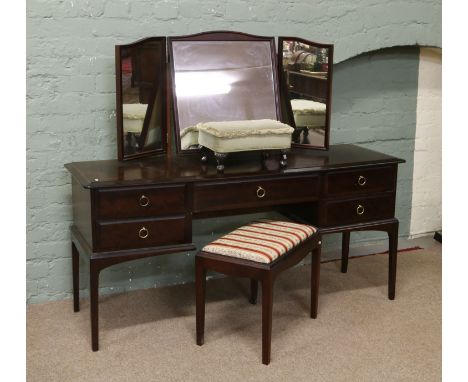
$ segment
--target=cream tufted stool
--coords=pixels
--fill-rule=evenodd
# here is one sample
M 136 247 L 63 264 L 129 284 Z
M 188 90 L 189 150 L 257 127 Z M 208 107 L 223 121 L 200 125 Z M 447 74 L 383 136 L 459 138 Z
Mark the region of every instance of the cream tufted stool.
M 196 271 L 196 321 L 197 345 L 203 345 L 204 339 L 206 272 L 210 269 L 228 275 L 240 277 L 246 277 L 251 279 L 251 303 L 255 304 L 259 280 L 262 285 L 262 363 L 268 365 L 270 361 L 271 347 L 273 284 L 276 276 L 285 270 L 295 265 L 312 251 L 311 307 L 310 316 L 316 319 L 317 313 L 320 260 L 320 237 L 315 227 L 287 221 L 278 221 L 262 220 L 239 228 L 207 245 L 195 257 Z

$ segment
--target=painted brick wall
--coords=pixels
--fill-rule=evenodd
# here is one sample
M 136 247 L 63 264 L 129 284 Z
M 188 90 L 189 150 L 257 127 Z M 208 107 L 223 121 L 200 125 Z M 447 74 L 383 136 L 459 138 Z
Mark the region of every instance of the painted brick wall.
M 335 44 L 335 60 L 339 62 L 365 52 L 397 45 L 422 45 L 441 46 L 441 3 L 435 0 L 391 1 L 367 0 L 356 2 L 338 0 L 312 1 L 156 1 L 65 0 L 61 1 L 29 0 L 27 4 L 27 288 L 28 303 L 69 297 L 71 289 L 70 245 L 68 228 L 72 219 L 70 177 L 63 167 L 64 162 L 116 158 L 114 44 L 130 42 L 149 35 L 177 35 L 217 29 L 235 30 L 264 35 L 294 35 Z M 412 159 L 416 105 L 418 51 L 414 49 L 386 50 L 360 56 L 336 65 L 335 72 L 331 143 L 359 143 L 365 146 L 405 157 L 409 161 L 401 170 L 399 178 L 398 215 L 402 221 L 402 235 L 407 235 L 411 202 Z M 103 292 L 116 291 L 184 282 L 192 278 L 192 254 L 181 254 L 123 264 L 103 272 Z M 250 217 L 201 220 L 194 226 L 195 242 L 202 243 Z M 357 240 L 378 237 L 356 235 Z M 88 282 L 83 274 L 82 286 Z M 336 239 L 330 238 L 329 242 L 332 246 Z

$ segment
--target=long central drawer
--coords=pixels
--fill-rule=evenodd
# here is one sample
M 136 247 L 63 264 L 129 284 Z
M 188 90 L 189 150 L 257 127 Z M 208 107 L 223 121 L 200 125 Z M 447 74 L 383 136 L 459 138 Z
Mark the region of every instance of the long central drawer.
M 316 174 L 311 176 L 293 177 L 285 177 L 281 179 L 269 179 L 246 181 L 231 181 L 215 182 L 196 184 L 194 188 L 194 199 L 193 204 L 194 212 L 214 211 L 250 207 L 294 203 L 313 200 L 317 200 L 319 196 L 319 178 Z

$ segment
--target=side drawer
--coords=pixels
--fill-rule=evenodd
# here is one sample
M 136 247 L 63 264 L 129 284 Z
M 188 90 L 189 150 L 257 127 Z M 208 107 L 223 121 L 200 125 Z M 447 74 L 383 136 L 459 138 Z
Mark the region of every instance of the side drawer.
M 370 168 L 366 168 L 349 171 L 343 171 L 331 172 L 327 174 L 324 189 L 326 196 L 340 196 L 349 195 L 372 192 L 381 192 L 394 191 L 396 186 L 397 166 L 384 166 L 386 167 Z
M 96 219 L 111 219 L 134 218 L 169 215 L 185 213 L 185 185 L 169 185 L 171 186 L 151 187 L 141 187 L 121 188 L 99 189 L 97 193 Z
M 207 211 L 211 211 L 281 204 L 292 203 L 318 199 L 319 193 L 319 179 L 318 175 L 304 177 L 284 177 L 280 179 L 263 179 L 248 181 L 233 182 L 225 181 L 221 183 L 206 183 L 196 184 L 194 188 L 194 212 Z
M 355 198 L 346 200 L 328 201 L 324 203 L 321 215 L 323 221 L 320 225 L 325 227 L 330 226 L 352 224 L 377 220 L 389 219 L 394 217 L 395 203 L 395 193 L 391 193 L 382 196 Z
M 96 223 L 96 250 L 103 251 L 119 250 L 178 244 L 190 242 L 190 229 L 191 221 L 184 216 L 167 217 L 158 219 L 146 219 L 115 221 L 102 221 Z

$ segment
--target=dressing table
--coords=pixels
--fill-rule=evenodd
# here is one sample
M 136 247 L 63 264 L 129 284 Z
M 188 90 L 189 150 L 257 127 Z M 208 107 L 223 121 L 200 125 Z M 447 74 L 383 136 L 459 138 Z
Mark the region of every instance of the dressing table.
M 343 234 L 342 271 L 346 273 L 350 231 L 375 230 L 388 232 L 389 239 L 388 298 L 394 300 L 395 292 L 398 221 L 394 215 L 398 164 L 405 162 L 398 158 L 353 145 L 328 145 L 331 81 L 331 64 L 327 69 L 328 86 L 326 123 L 321 146 L 312 150 L 304 144 L 293 144 L 288 154 L 288 167 L 281 167 L 275 152 L 265 159 L 258 151 L 239 153 L 228 159 L 224 172 L 219 174 L 213 161 L 201 163 L 198 147 L 183 151 L 177 134 L 181 131 L 180 123 L 172 130 L 176 137 L 170 137 L 171 127 L 168 122 L 172 118 L 179 122 L 177 109 L 181 112 L 184 103 L 175 97 L 174 74 L 165 76 L 169 68 L 166 64 L 166 42 L 164 38 L 154 37 L 116 48 L 117 92 L 117 115 L 119 150 L 119 160 L 107 160 L 69 163 L 65 166 L 72 176 L 72 197 L 74 222 L 71 228 L 74 311 L 79 311 L 79 255 L 89 263 L 92 349 L 98 351 L 98 288 L 100 271 L 112 265 L 140 258 L 196 250 L 192 240 L 192 223 L 194 219 L 272 210 L 319 227 L 322 234 L 339 233 Z M 279 57 L 271 56 L 273 89 L 273 107 L 282 121 L 294 125 L 285 78 L 288 74 L 284 68 L 286 49 L 279 49 Z M 126 101 L 146 105 L 147 112 L 141 124 L 142 132 L 133 137 L 134 147 L 129 147 L 128 135 L 135 134 L 134 126 L 126 132 L 122 106 Z M 266 41 L 273 51 L 272 39 L 231 32 L 213 32 L 190 36 L 196 43 L 215 41 L 240 42 Z M 143 61 L 147 67 L 157 68 L 157 73 L 144 82 L 144 92 L 139 92 L 137 77 L 132 75 L 124 81 L 124 76 L 133 72 L 138 73 L 138 78 L 148 78 L 137 65 Z M 133 89 L 133 102 L 125 92 L 124 84 L 137 86 Z M 176 155 L 166 150 L 171 141 L 176 143 Z M 332 47 L 327 45 L 329 62 L 332 62 Z M 149 60 L 159 61 L 154 65 L 147 65 Z M 169 60 L 174 59 L 173 52 L 169 52 Z M 292 47 L 291 41 L 286 40 L 286 46 Z M 318 67 L 321 72 L 326 65 Z

